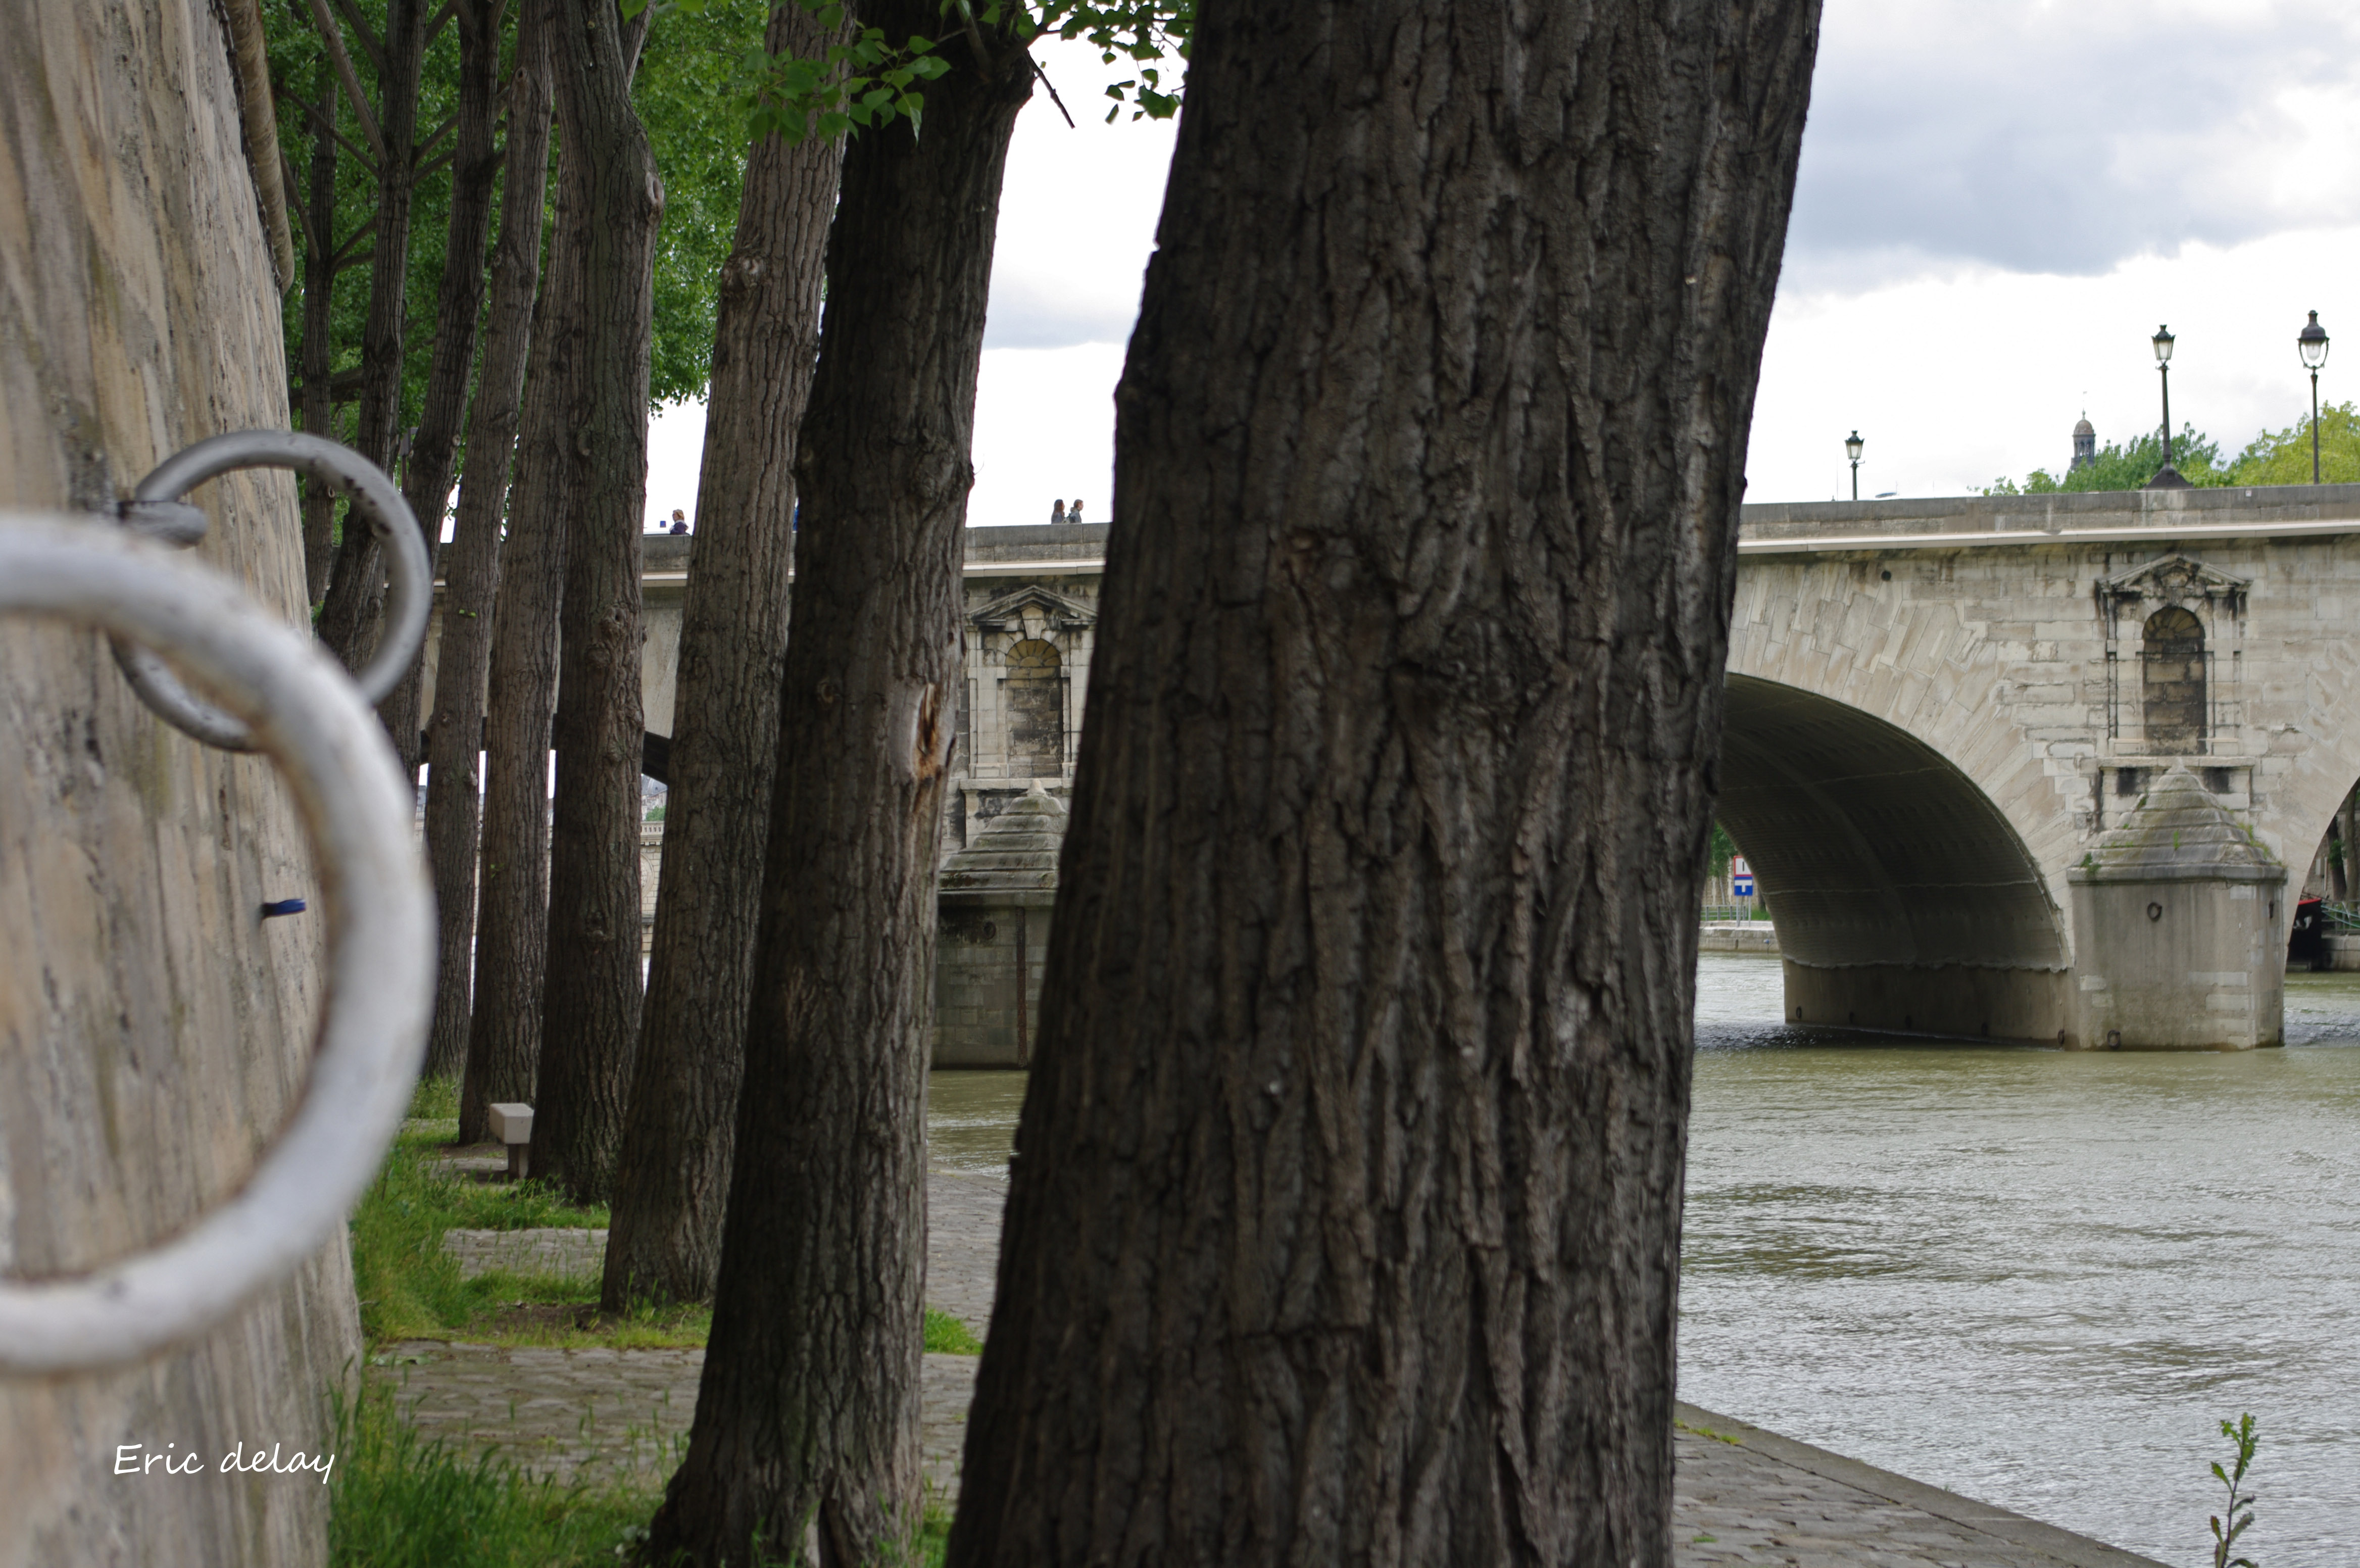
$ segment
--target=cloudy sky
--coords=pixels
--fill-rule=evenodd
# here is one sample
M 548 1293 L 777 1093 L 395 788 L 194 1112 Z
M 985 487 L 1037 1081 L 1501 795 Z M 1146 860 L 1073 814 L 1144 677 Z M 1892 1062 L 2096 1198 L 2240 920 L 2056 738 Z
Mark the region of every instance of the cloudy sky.
M 2159 416 L 2149 338 L 2160 323 L 2174 331 L 2173 414 L 2235 450 L 2259 430 L 2300 417 L 2309 393 L 2292 343 L 2310 309 L 2347 345 L 2329 361 L 2322 395 L 2360 399 L 2360 5 L 2315 0 L 1829 0 L 1788 246 L 1766 351 L 1748 464 L 1751 500 L 1827 500 L 1849 486 L 1841 438 L 1856 427 L 1867 443 L 1862 494 L 1946 495 L 2070 458 L 2070 429 L 2085 407 L 2106 441 L 2152 427 Z M 1065 49 L 1043 58 L 1081 126 L 1070 130 L 1043 95 L 1024 111 L 1009 165 L 978 411 L 972 522 L 1044 521 L 1053 498 L 1084 499 L 1090 518 L 1105 518 L 1111 465 L 1111 400 L 1159 208 L 1172 129 L 1144 123 L 1105 126 L 1089 107 L 1108 76 L 1090 50 Z M 650 516 L 693 505 L 702 411 L 684 407 L 660 419 L 651 445 Z

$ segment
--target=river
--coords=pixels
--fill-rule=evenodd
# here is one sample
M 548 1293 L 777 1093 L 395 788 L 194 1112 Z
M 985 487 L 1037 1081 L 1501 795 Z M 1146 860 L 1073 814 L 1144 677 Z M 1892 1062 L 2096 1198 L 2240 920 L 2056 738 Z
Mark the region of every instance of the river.
M 2350 1568 L 2360 1560 L 2360 974 L 2289 977 L 2289 1049 L 2234 1054 L 2059 1053 L 1799 1031 L 1782 1024 L 1777 960 L 1705 954 L 1699 974 L 1698 1040 L 1682 1292 L 1680 1389 L 1685 1398 L 1862 1460 L 2189 1568 L 2211 1561 L 2206 1520 L 2223 1500 L 2206 1465 L 2226 1453 L 2218 1420 L 2251 1410 L 2263 1435 L 2251 1482 L 2262 1500 L 2242 1549 L 2267 1568 Z M 933 1078 L 934 1157 L 952 1166 L 1003 1172 L 1023 1075 L 941 1072 Z

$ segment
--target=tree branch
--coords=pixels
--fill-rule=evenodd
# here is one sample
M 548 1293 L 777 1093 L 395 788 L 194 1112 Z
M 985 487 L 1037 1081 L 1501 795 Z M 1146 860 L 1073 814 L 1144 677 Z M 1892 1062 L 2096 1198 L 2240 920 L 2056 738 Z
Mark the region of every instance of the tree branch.
M 357 367 L 334 374 L 329 378 L 328 387 L 331 402 L 350 402 L 358 397 L 361 387 L 362 372 Z M 290 392 L 295 401 L 300 402 L 304 383 L 299 378 L 290 383 Z
M 313 228 L 309 212 L 301 205 L 290 205 L 290 214 L 301 233 L 308 254 L 325 257 L 325 250 Z M 288 189 L 296 189 L 301 186 L 300 175 L 282 148 L 280 154 L 282 179 Z
M 374 69 L 382 76 L 386 64 L 383 40 L 373 31 L 365 16 L 352 0 L 335 0 L 337 9 L 354 28 L 361 42 L 364 51 L 370 57 Z
M 1070 128 L 1077 128 L 1072 116 L 1037 59 L 1032 59 L 1031 62 L 1035 75 L 1044 87 Z
M 286 99 L 303 110 L 316 126 L 325 131 L 345 153 L 352 157 L 368 174 L 373 182 L 378 178 L 378 166 L 366 150 L 355 145 L 342 133 L 323 105 L 316 105 L 287 93 Z
M 356 247 L 365 240 L 371 236 L 377 225 L 377 218 L 374 215 L 345 240 L 330 257 L 331 267 L 341 271 L 348 263 Z
M 995 72 L 995 62 L 987 46 L 967 0 L 956 0 L 965 35 L 976 58 L 979 71 L 988 79 Z
M 431 48 L 442 29 L 452 20 L 458 11 L 460 0 L 446 0 L 440 10 L 427 22 L 424 34 L 425 47 Z
M 423 159 L 430 155 L 436 145 L 455 129 L 458 124 L 458 115 L 454 113 L 421 143 L 414 155 L 414 159 Z
M 309 0 L 309 7 L 315 26 L 326 46 L 334 72 L 355 111 L 364 137 L 374 152 L 377 167 L 382 168 L 385 155 L 383 140 L 375 115 L 362 90 L 340 29 L 328 13 L 323 0 Z

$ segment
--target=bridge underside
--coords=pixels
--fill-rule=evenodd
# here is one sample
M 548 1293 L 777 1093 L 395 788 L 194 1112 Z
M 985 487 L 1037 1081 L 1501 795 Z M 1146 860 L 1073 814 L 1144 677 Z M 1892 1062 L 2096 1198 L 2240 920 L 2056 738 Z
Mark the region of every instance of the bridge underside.
M 1807 1024 L 2059 1045 L 2073 1043 L 2069 949 L 2062 919 L 2020 837 L 1980 788 L 1955 765 L 1907 732 L 1855 708 L 1787 685 L 1732 674 L 1729 678 L 1721 773 L 1721 817 L 1762 879 L 1786 959 L 1786 1016 Z

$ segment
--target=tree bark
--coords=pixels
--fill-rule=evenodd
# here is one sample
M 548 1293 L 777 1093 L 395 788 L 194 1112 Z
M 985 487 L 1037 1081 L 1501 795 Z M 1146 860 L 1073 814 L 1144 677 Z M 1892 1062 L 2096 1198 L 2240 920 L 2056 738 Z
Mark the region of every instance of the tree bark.
M 493 192 L 501 163 L 496 137 L 501 34 L 506 0 L 455 0 L 454 18 L 460 30 L 457 115 L 444 265 L 439 280 L 432 354 L 418 424 L 404 469 L 404 494 L 424 538 L 429 561 L 437 557 L 474 363 L 485 290 Z M 406 767 L 413 775 L 424 753 L 421 739 L 423 659 L 412 663 L 407 677 L 379 704 L 380 715 Z M 442 1070 L 456 1070 L 455 1055 Z
M 1033 78 L 1030 59 L 1013 40 L 988 30 L 989 65 L 955 45 L 950 73 L 927 86 L 923 142 L 902 124 L 860 135 L 847 149 L 829 249 L 821 354 L 798 456 L 802 519 L 737 1146 L 708 1357 L 688 1455 L 652 1525 L 651 1556 L 681 1551 L 698 1563 L 745 1562 L 759 1530 L 767 1549 L 803 1563 L 864 1563 L 898 1551 L 917 1529 L 924 1236 L 924 1103 L 941 811 L 959 657 L 960 569 L 976 381 L 1005 150 Z M 936 0 L 893 0 L 864 9 L 861 20 L 897 37 L 939 26 Z
M 547 0 L 520 0 L 508 115 L 502 226 L 491 266 L 490 299 L 476 389 L 468 415 L 465 462 L 446 565 L 436 696 L 430 742 L 426 838 L 438 901 L 439 981 L 428 1072 L 446 1076 L 464 1069 L 472 1012 L 481 749 L 495 597 L 499 580 L 500 535 L 540 278 L 543 203 L 553 92 L 547 52 Z M 462 1133 L 484 1135 L 481 1101 L 473 1103 L 475 1124 Z M 530 1079 L 515 1089 L 517 1098 L 530 1098 Z
M 404 321 L 412 203 L 418 90 L 426 18 L 421 0 L 387 0 L 377 116 L 383 142 L 369 306 L 364 323 L 359 408 L 355 450 L 390 474 L 397 466 L 404 362 Z M 318 631 L 346 668 L 358 668 L 373 646 L 384 591 L 383 551 L 366 527 L 347 527 L 336 555 Z M 414 765 L 415 735 L 404 746 L 396 735 L 397 750 Z
M 1018 1135 L 996 1308 L 969 1428 L 951 1563 L 1669 1564 L 1676 1310 L 1698 894 L 1710 820 L 1745 439 L 1781 252 L 1818 30 L 1818 0 L 1596 0 L 1583 6 L 1513 6 L 1467 0 L 1205 0 L 1160 236 L 1119 398 L 1114 528 L 1031 1085 Z
M 302 428 L 309 433 L 334 438 L 332 388 L 333 346 L 335 182 L 338 151 L 333 129 L 341 102 L 324 67 L 308 175 L 301 334 L 299 346 Z M 307 477 L 302 481 L 302 531 L 308 604 L 319 605 L 327 592 L 334 546 L 337 493 L 323 481 Z
M 562 455 L 568 435 L 565 393 L 579 346 L 583 267 L 580 208 L 585 198 L 570 146 L 560 146 L 556 220 L 538 304 L 497 577 L 485 737 L 486 765 L 473 1009 L 461 1102 L 461 1139 L 471 1143 L 484 1135 L 488 1103 L 534 1100 L 542 1035 L 541 1007 L 546 953 L 549 881 L 549 774 L 551 728 L 558 681 L 559 614 L 564 579 L 570 469 Z
M 663 196 L 652 153 L 629 96 L 635 34 L 626 34 L 614 0 L 563 0 L 552 40 L 559 124 L 583 200 L 567 219 L 580 224 L 583 285 L 579 345 L 564 391 L 568 436 L 558 456 L 567 466 L 570 520 L 561 615 L 561 671 L 553 734 L 557 755 L 541 1072 L 534 1135 L 536 1160 L 579 1203 L 603 1202 L 610 1191 L 640 1012 L 639 766 L 642 746 L 640 576 L 655 249 Z
M 761 858 L 745 852 L 767 828 L 774 770 L 793 537 L 795 444 L 816 357 L 825 244 L 841 161 L 841 143 L 811 138 L 793 148 L 771 136 L 750 149 L 733 252 L 723 269 L 697 516 L 696 558 L 683 609 L 661 879 L 644 1013 L 615 1187 L 602 1296 L 606 1310 L 619 1312 L 636 1300 L 704 1300 L 713 1293 L 731 1163 L 761 880 Z M 808 12 L 789 4 L 774 10 L 766 43 L 771 52 L 817 58 L 831 37 Z

